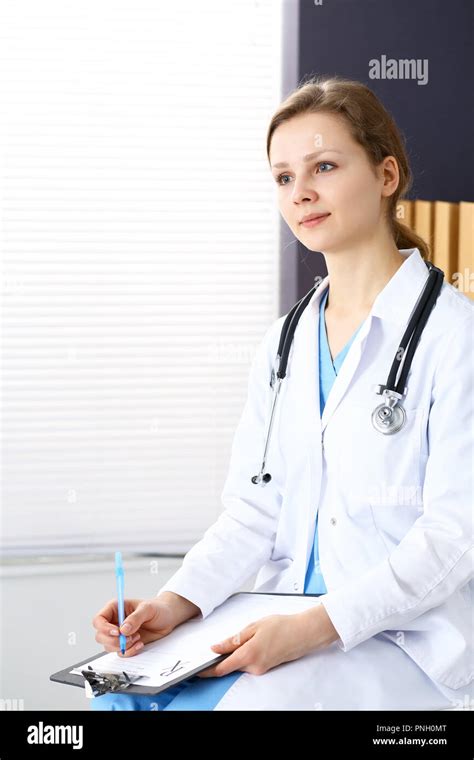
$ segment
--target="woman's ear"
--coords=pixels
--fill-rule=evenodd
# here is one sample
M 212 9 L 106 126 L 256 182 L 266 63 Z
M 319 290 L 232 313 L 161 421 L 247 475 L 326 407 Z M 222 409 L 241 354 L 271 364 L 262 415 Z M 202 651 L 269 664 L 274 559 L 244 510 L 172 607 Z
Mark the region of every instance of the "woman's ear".
M 397 160 L 392 156 L 386 156 L 379 166 L 379 169 L 381 173 L 381 179 L 383 180 L 382 189 L 382 196 L 391 196 L 397 189 L 399 182 L 399 170 Z

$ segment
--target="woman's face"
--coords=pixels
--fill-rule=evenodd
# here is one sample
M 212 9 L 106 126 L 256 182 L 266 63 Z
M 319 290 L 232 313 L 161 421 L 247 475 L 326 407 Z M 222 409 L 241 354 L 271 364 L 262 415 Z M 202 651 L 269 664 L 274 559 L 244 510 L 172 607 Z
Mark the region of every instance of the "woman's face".
M 329 113 L 312 113 L 294 117 L 279 126 L 273 134 L 270 151 L 271 170 L 277 184 L 278 203 L 281 214 L 296 237 L 310 250 L 330 253 L 360 245 L 377 235 L 377 228 L 383 224 L 382 197 L 392 194 L 398 185 L 398 168 L 394 157 L 386 157 L 375 173 L 362 146 L 353 140 L 343 119 Z M 312 226 L 302 224 L 302 218 L 312 214 L 327 214 L 324 220 Z

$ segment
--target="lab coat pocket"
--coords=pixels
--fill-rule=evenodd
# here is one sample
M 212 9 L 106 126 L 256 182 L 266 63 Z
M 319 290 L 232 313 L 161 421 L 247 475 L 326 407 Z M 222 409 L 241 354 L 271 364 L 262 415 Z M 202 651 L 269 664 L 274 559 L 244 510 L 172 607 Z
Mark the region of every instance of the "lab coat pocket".
M 346 474 L 351 487 L 351 503 L 355 512 L 369 508 L 372 522 L 388 550 L 393 549 L 422 513 L 422 444 L 426 414 L 423 408 L 406 409 L 406 421 L 404 426 L 397 434 L 385 435 L 376 430 L 372 424 L 371 415 L 373 410 L 363 406 L 352 405 L 344 408 L 346 435 L 340 435 L 340 471 Z
M 388 467 L 384 470 L 384 478 L 374 483 L 369 494 L 369 501 L 375 526 L 388 551 L 393 550 L 399 543 L 415 522 L 423 513 L 423 476 L 426 457 L 422 451 L 423 432 L 426 416 L 424 408 L 406 409 L 407 418 L 406 425 L 407 436 L 401 437 L 403 430 L 390 436 L 379 434 L 384 440 L 379 443 L 384 448 L 383 461 L 388 463 Z

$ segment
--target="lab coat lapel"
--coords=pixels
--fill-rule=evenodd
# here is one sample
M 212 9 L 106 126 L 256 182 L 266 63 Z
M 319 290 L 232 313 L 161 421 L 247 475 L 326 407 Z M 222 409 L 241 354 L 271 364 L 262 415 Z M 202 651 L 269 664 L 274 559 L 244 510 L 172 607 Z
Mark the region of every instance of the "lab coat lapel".
M 302 316 L 295 335 L 295 349 L 301 346 L 301 350 L 295 350 L 294 356 L 290 358 L 288 366 L 293 362 L 295 373 L 299 380 L 303 385 L 301 397 L 304 401 L 304 427 L 309 427 L 309 433 L 313 441 L 321 441 L 321 435 L 348 387 L 360 361 L 365 338 L 370 328 L 370 315 L 362 326 L 351 347 L 334 382 L 324 408 L 322 420 L 320 410 L 319 383 L 319 313 L 321 300 L 329 283 L 328 276 L 321 281 Z
M 365 341 L 370 329 L 372 321 L 372 314 L 369 314 L 355 338 L 343 362 L 338 374 L 335 379 L 325 405 L 321 422 L 321 431 L 324 432 L 328 422 L 345 394 L 356 371 L 360 361 Z
M 360 363 L 364 347 L 375 317 L 386 320 L 400 327 L 400 339 L 402 338 L 403 328 L 408 323 L 409 317 L 418 300 L 429 273 L 425 263 L 418 248 L 411 249 L 400 249 L 400 253 L 406 256 L 406 260 L 374 300 L 371 311 L 358 332 L 343 362 L 339 372 L 334 382 L 325 405 L 321 422 L 321 432 L 323 433 L 328 423 L 344 396 Z M 319 412 L 319 396 L 316 404 Z M 329 285 L 329 277 L 324 280 Z
M 304 514 L 298 524 L 292 519 L 293 530 L 298 530 L 297 546 L 304 548 L 297 551 L 296 561 L 306 567 L 311 548 L 318 497 L 321 481 L 321 428 L 319 386 L 319 322 L 318 318 L 321 299 L 327 287 L 330 278 L 326 277 L 320 282 L 299 321 L 290 350 L 285 387 L 286 398 L 280 402 L 291 410 L 291 444 L 288 454 L 299 462 L 294 468 L 308 467 L 307 474 L 310 490 L 307 498 L 301 499 L 299 508 Z M 301 573 L 305 573 L 302 566 Z
M 428 275 L 428 270 L 418 249 L 400 249 L 407 259 L 375 299 L 371 310 L 354 339 L 331 389 L 321 419 L 319 392 L 319 317 L 320 303 L 326 289 L 329 285 L 329 275 L 321 280 L 300 319 L 290 351 L 287 372 L 288 383 L 291 383 L 292 373 L 297 381 L 297 389 L 290 392 L 297 394 L 295 398 L 295 428 L 301 436 L 304 430 L 312 443 L 319 441 L 328 423 L 344 397 L 361 362 L 364 347 L 375 318 L 387 320 L 400 329 L 400 339 L 409 317 L 410 311 L 414 308 Z

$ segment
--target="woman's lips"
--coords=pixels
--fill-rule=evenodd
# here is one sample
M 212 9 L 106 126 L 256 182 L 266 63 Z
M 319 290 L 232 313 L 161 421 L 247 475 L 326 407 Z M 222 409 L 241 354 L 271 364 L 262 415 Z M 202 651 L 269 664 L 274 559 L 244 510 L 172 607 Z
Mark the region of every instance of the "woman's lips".
M 302 226 L 310 228 L 320 224 L 324 222 L 324 220 L 331 214 L 327 214 L 316 218 L 311 220 L 306 221 L 301 223 L 303 225 Z

